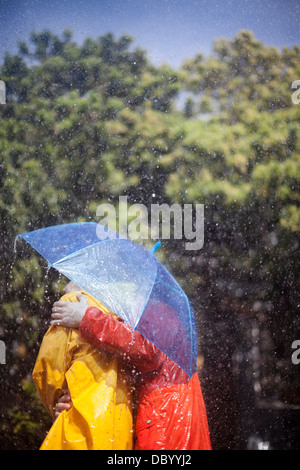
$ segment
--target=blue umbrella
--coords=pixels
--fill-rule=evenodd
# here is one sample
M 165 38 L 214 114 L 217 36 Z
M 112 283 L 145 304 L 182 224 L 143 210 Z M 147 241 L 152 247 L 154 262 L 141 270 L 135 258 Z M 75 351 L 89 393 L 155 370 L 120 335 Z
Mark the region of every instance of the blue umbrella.
M 19 235 L 47 260 L 48 264 L 67 277 L 93 296 L 153 343 L 163 352 L 191 376 L 197 369 L 197 336 L 194 315 L 189 299 L 176 281 L 154 254 L 160 243 L 159 241 L 152 249 L 148 250 L 95 222 L 84 222 L 59 225 L 45 228 Z

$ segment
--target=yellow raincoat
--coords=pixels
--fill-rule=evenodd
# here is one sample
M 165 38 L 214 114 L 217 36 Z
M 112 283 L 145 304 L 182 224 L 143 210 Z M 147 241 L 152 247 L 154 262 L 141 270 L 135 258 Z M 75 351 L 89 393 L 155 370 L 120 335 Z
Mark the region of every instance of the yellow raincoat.
M 129 375 L 121 361 L 115 357 L 90 344 L 81 337 L 79 330 L 52 325 L 44 336 L 32 375 L 42 402 L 54 419 L 55 405 L 63 390 L 68 387 L 73 405 L 68 411 L 63 411 L 54 422 L 42 445 L 40 450 L 132 450 L 133 444 L 132 399 L 128 379 Z M 98 307 L 106 314 L 115 315 L 86 292 L 81 291 L 87 299 L 90 306 Z M 72 292 L 63 296 L 60 301 L 77 302 L 77 292 Z

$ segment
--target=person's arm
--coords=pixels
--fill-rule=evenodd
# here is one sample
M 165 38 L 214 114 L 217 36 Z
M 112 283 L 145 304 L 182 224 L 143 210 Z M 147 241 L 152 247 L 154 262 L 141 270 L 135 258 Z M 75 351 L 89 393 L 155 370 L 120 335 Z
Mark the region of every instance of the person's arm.
M 62 392 L 62 390 L 65 386 L 66 363 L 69 361 L 67 344 L 68 340 L 68 332 L 63 328 L 50 327 L 43 339 L 34 367 L 32 374 L 32 377 L 37 389 L 41 401 L 54 420 L 55 418 L 55 407 L 58 399 Z
M 113 354 L 135 366 L 143 373 L 157 370 L 164 361 L 166 356 L 148 340 L 142 335 L 138 331 L 134 331 L 129 325 L 109 315 L 105 315 L 98 308 L 90 307 L 87 310 L 80 324 L 80 332 L 83 337 L 92 344 Z
M 78 302 L 74 303 L 66 302 L 55 302 L 52 309 L 52 324 L 75 328 L 80 327 L 80 331 L 83 337 L 96 346 L 109 352 L 127 361 L 138 368 L 142 372 L 150 372 L 158 369 L 161 364 L 165 361 L 166 356 L 148 340 L 138 332 L 133 330 L 130 326 L 107 314 L 102 313 L 98 308 L 92 307 L 88 308 L 82 295 L 78 293 Z

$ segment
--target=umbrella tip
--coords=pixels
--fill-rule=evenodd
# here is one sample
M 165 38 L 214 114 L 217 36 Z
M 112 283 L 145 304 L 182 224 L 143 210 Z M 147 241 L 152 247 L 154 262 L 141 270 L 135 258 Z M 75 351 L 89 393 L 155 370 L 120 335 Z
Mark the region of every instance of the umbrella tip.
M 153 255 L 161 245 L 162 244 L 159 240 L 152 248 L 150 251 Z

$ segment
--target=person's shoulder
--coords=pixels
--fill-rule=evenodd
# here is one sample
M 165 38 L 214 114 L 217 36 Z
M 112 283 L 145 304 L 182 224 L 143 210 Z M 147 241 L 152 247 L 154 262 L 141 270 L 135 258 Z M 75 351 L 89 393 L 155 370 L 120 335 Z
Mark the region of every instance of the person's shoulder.
M 81 293 L 85 296 L 88 301 L 90 307 L 95 307 L 102 311 L 102 313 L 106 315 L 110 315 L 118 319 L 118 316 L 102 303 L 94 297 L 88 293 L 82 290 Z
M 59 301 L 70 302 L 78 302 L 77 296 L 77 292 L 79 291 L 75 291 L 63 295 L 59 300 Z

